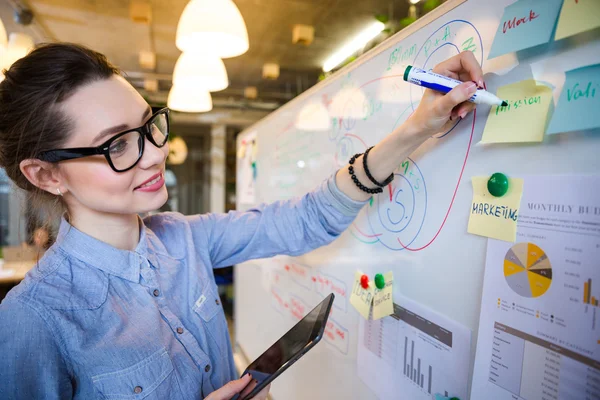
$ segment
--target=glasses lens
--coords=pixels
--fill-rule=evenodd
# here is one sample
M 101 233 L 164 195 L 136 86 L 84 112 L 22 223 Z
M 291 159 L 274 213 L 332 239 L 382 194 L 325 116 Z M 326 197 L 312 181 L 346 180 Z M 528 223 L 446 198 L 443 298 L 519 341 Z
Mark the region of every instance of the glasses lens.
M 152 136 L 155 142 L 159 146 L 164 145 L 167 139 L 169 133 L 168 130 L 168 117 L 165 111 L 155 116 L 151 123 L 150 127 Z
M 136 163 L 140 156 L 141 140 L 141 135 L 136 131 L 131 131 L 119 137 L 110 144 L 109 151 L 109 155 L 112 163 L 117 170 L 124 170 L 130 167 Z

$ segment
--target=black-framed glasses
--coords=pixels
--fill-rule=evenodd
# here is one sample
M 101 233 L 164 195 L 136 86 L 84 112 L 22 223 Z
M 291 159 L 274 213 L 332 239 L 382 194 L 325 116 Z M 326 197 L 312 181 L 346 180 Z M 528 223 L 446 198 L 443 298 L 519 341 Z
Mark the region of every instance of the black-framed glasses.
M 42 152 L 37 158 L 44 161 L 51 162 L 56 162 L 80 158 L 95 155 L 104 155 L 112 169 L 116 172 L 124 172 L 134 167 L 139 161 L 143 155 L 146 137 L 154 145 L 159 148 L 163 147 L 167 142 L 169 134 L 169 108 L 162 108 L 153 114 L 147 122 L 142 126 L 119 133 L 112 137 L 102 144 L 96 147 L 88 147 L 50 150 Z

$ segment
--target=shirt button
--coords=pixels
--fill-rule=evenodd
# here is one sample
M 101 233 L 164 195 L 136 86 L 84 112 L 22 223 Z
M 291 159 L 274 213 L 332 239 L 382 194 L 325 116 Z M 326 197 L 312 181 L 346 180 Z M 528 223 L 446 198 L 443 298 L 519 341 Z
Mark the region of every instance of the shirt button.
M 215 301 L 216 305 L 220 305 L 220 302 L 217 298 Z
M 185 330 L 181 327 L 178 327 L 176 330 L 176 331 L 178 334 L 182 334 L 184 331 Z
M 156 298 L 157 297 L 160 295 L 160 291 L 158 289 L 154 289 L 153 294 Z
M 137 394 L 138 394 L 142 393 L 143 389 L 141 386 L 136 386 L 134 389 L 134 393 Z
M 206 365 L 205 368 L 205 372 L 209 373 L 207 372 L 209 372 L 211 368 L 210 365 Z

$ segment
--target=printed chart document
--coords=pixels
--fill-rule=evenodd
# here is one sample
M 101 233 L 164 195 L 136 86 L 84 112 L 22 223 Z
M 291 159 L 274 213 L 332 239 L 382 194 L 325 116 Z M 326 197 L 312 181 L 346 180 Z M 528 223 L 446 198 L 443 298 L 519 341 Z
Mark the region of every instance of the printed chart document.
M 358 375 L 380 399 L 432 400 L 435 393 L 467 399 L 471 333 L 469 329 L 404 297 L 394 296 L 394 314 L 379 320 L 361 320 L 359 327 L 357 365 Z
M 478 339 L 471 399 L 520 400 L 571 400 L 600 399 L 600 176 L 531 176 L 524 178 L 524 188 L 519 217 L 516 244 L 489 239 L 488 243 Z

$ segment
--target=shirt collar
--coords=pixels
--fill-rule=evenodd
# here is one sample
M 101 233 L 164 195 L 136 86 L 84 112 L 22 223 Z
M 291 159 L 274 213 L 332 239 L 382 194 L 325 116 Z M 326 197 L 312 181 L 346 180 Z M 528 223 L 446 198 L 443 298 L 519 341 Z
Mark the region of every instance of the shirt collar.
M 146 228 L 142 220 L 138 217 L 140 232 L 139 242 L 134 251 L 118 249 L 108 244 L 83 233 L 68 222 L 62 217 L 56 243 L 64 252 L 92 266 L 111 274 L 136 283 L 140 282 L 140 268 L 144 261 L 148 259 L 154 267 L 158 267 L 158 263 L 153 253 L 165 248 L 150 230 Z M 153 251 L 149 251 L 149 241 L 150 246 Z

